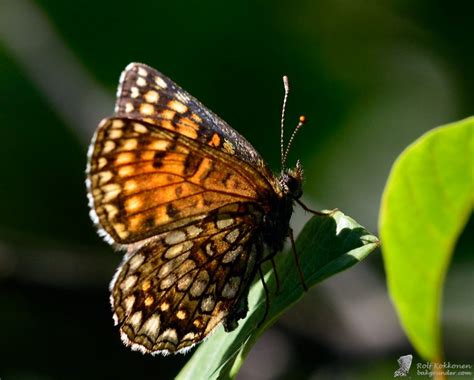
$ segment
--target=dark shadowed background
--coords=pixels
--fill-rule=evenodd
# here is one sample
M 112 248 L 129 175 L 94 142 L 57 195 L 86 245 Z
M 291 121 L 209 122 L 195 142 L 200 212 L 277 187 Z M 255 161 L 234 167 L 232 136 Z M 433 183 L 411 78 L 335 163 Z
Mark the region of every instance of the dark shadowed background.
M 461 2 L 392 0 L 383 2 L 342 0 L 252 1 L 120 1 L 0 0 L 0 376 L 2 380 L 110 378 L 171 379 L 185 362 L 188 356 L 152 357 L 125 349 L 113 324 L 108 299 L 108 284 L 121 257 L 97 237 L 89 219 L 84 181 L 87 146 L 100 119 L 113 113 L 115 91 L 121 70 L 131 61 L 143 62 L 166 74 L 223 118 L 253 144 L 275 171 L 279 170 L 279 123 L 283 92 L 281 76 L 287 73 L 292 88 L 287 117 L 287 129 L 292 129 L 301 113 L 309 120 L 294 144 L 289 163 L 301 158 L 306 173 L 304 201 L 316 208 L 339 208 L 376 234 L 380 197 L 393 160 L 405 146 L 430 128 L 474 114 L 474 61 L 472 11 Z M 240 379 L 369 379 L 392 378 L 398 356 L 414 352 L 401 330 L 387 294 L 380 251 L 366 261 L 316 287 L 257 343 L 239 375 Z M 444 296 L 443 315 L 447 359 L 453 362 L 474 362 L 474 305 L 470 275 L 474 268 L 471 249 L 474 229 L 472 218 L 454 257 Z M 298 231 L 309 216 L 298 210 L 292 221 Z

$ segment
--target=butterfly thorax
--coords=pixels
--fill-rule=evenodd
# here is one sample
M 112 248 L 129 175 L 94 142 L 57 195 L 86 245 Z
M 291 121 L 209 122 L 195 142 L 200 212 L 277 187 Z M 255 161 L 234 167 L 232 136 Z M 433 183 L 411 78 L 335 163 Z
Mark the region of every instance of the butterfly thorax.
M 264 219 L 263 236 L 264 241 L 273 254 L 282 250 L 285 241 L 289 233 L 289 227 L 291 216 L 293 212 L 294 201 L 300 198 L 302 194 L 303 170 L 298 160 L 296 167 L 292 169 L 283 170 L 278 179 L 278 185 L 281 190 L 281 196 L 275 199 Z

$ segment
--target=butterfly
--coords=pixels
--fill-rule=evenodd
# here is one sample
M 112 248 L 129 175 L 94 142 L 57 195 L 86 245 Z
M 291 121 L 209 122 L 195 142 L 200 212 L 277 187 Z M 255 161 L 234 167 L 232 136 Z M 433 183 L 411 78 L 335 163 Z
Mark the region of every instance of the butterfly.
M 132 63 L 123 71 L 118 88 L 114 115 L 101 121 L 90 145 L 86 181 L 91 217 L 102 237 L 115 248 L 126 252 L 110 286 L 114 322 L 120 327 L 122 341 L 133 349 L 152 354 L 184 353 L 207 336 L 222 323 L 226 331 L 233 331 L 248 312 L 247 298 L 250 286 L 258 272 L 262 278 L 261 264 L 282 250 L 285 240 L 292 234 L 289 224 L 294 205 L 302 195 L 303 172 L 299 161 L 294 169 L 283 168 L 278 178 L 271 172 L 261 157 L 248 141 L 217 116 L 164 75 L 144 64 Z M 284 153 L 282 144 L 282 162 L 286 161 L 288 150 Z M 285 104 L 289 87 L 285 81 Z M 264 257 L 264 248 L 270 253 Z

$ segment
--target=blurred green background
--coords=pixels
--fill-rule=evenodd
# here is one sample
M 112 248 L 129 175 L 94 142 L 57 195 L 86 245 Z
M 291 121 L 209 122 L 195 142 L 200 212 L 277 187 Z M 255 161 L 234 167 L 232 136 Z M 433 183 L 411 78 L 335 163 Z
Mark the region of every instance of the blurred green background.
M 339 208 L 375 233 L 381 194 L 392 162 L 405 146 L 430 128 L 474 114 L 474 53 L 471 3 L 421 0 L 355 1 L 346 0 L 248 1 L 120 1 L 0 0 L 0 173 L 0 379 L 171 378 L 187 360 L 187 356 L 149 357 L 123 347 L 112 321 L 108 298 L 108 284 L 121 257 L 97 237 L 88 216 L 84 179 L 87 146 L 100 119 L 113 113 L 115 90 L 121 70 L 131 61 L 143 62 L 166 74 L 223 118 L 253 144 L 275 171 L 279 170 L 279 127 L 283 74 L 289 75 L 291 88 L 286 129 L 292 129 L 301 113 L 308 119 L 290 154 L 290 163 L 301 158 L 305 171 L 305 202 L 317 208 Z M 380 252 L 363 263 L 315 288 L 256 344 L 238 378 L 244 379 L 368 379 L 393 378 L 398 356 L 414 353 L 401 330 L 386 291 Z M 457 248 L 444 296 L 443 321 L 447 360 L 474 364 L 474 303 L 472 292 L 474 222 L 472 218 Z M 309 216 L 298 210 L 292 221 L 298 231 Z

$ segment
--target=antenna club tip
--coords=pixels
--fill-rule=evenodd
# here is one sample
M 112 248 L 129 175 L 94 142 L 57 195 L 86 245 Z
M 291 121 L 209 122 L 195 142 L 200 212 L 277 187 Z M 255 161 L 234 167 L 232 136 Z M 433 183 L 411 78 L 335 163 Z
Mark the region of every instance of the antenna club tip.
M 285 74 L 283 77 L 283 82 L 285 90 L 285 92 L 287 92 L 288 94 L 289 88 L 289 81 L 287 76 Z
M 299 117 L 299 122 L 303 124 L 306 123 L 307 119 L 306 120 L 306 116 L 302 115 Z

